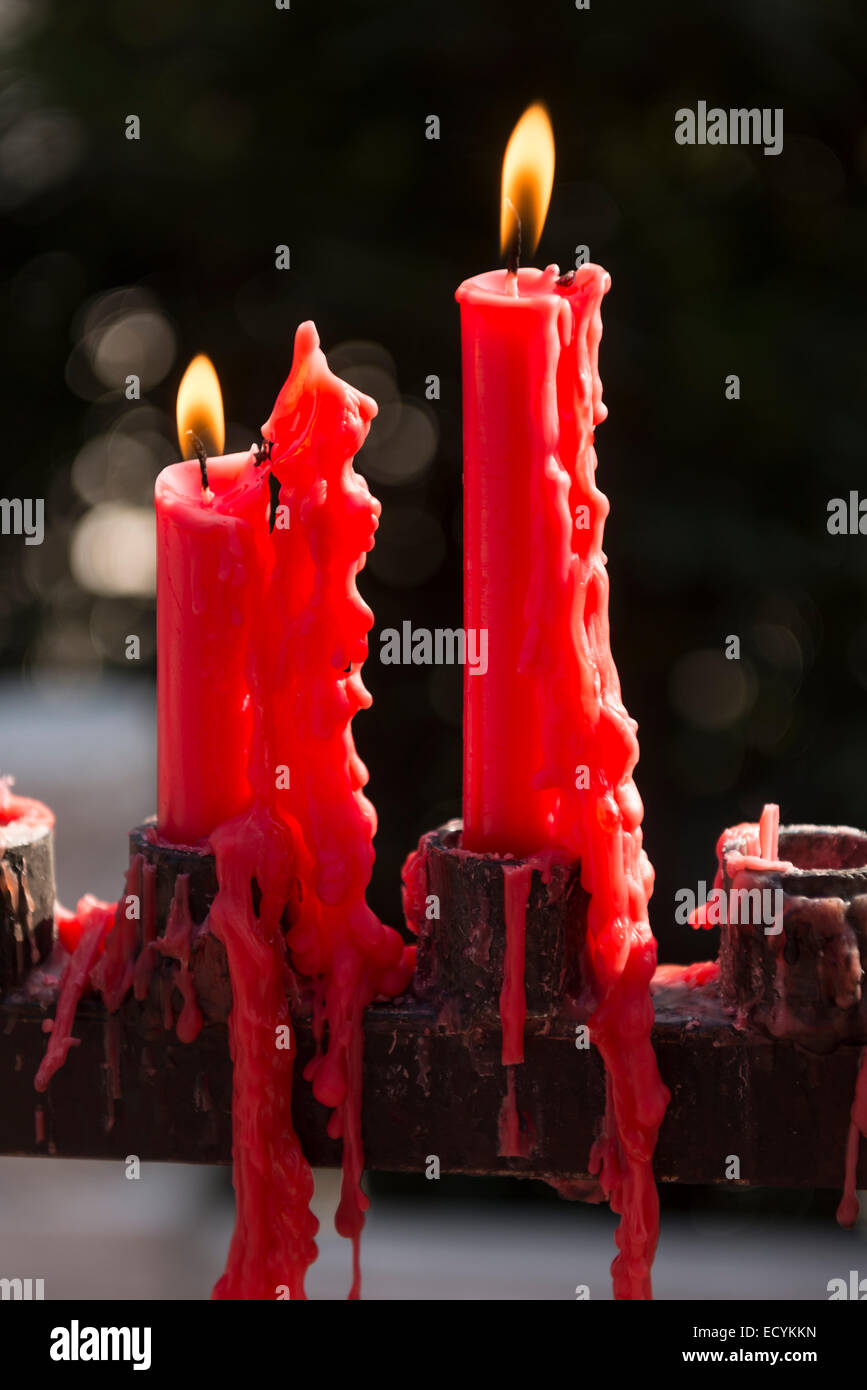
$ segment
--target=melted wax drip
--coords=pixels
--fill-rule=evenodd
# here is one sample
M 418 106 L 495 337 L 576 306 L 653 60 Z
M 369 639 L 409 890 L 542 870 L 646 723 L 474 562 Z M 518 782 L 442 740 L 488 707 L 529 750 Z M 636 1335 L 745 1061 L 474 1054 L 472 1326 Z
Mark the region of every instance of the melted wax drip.
M 650 1271 L 658 1239 L 659 1208 L 651 1161 L 669 1094 L 659 1075 L 650 1035 L 654 1017 L 650 986 L 656 963 L 656 943 L 649 925 L 647 908 L 654 873 L 642 846 L 642 804 L 632 776 L 638 757 L 637 727 L 622 703 L 619 679 L 611 652 L 608 613 L 608 581 L 601 541 L 609 503 L 595 483 L 594 426 L 605 418 L 598 368 L 602 298 L 611 281 L 599 267 L 585 266 L 562 291 L 570 312 L 560 316 L 561 344 L 554 401 L 549 404 L 546 446 L 537 459 L 539 505 L 533 516 L 535 565 L 528 597 L 522 668 L 536 677 L 540 697 L 544 762 L 535 784 L 552 792 L 551 840 L 581 861 L 582 885 L 590 895 L 585 959 L 595 1001 L 588 1028 L 606 1067 L 606 1108 L 602 1131 L 591 1152 L 590 1165 L 621 1222 L 615 1238 L 620 1252 L 611 1266 L 616 1299 L 652 1298 Z M 590 788 L 576 787 L 578 767 L 589 769 Z M 544 380 L 530 384 L 546 400 Z M 586 507 L 589 526 L 576 522 Z
M 179 1041 L 192 1042 L 202 1027 L 202 1016 L 195 998 L 189 964 L 194 926 L 188 906 L 188 875 L 178 877 L 165 935 L 155 938 L 154 867 L 137 854 L 131 859 L 126 878 L 124 895 L 117 903 L 106 903 L 88 894 L 80 900 L 74 914 L 57 905 L 56 914 L 60 939 L 69 956 L 60 984 L 56 1016 L 42 1025 L 51 1038 L 34 1082 L 37 1091 L 45 1091 L 52 1076 L 61 1068 L 71 1047 L 79 1044 L 72 1034 L 78 1002 L 87 988 L 99 992 L 109 1013 L 117 1012 L 131 988 L 139 1001 L 146 997 L 153 971 L 161 954 L 178 961 L 172 978 L 167 981 L 169 1007 L 164 1018 L 166 1029 L 176 1026 L 170 1003 L 173 983 L 181 993 L 183 1004 L 176 1024 Z M 112 1101 L 121 1099 L 116 1030 L 111 1019 L 106 1030 L 106 1064 L 108 1076 L 109 1128 L 112 1120 Z M 139 900 L 140 916 L 131 908 L 131 898 Z M 145 946 L 139 951 L 140 934 Z
M 90 983 L 91 974 L 104 948 L 105 939 L 115 924 L 116 905 L 105 903 L 88 895 L 79 901 L 73 930 L 69 914 L 64 914 L 65 940 L 77 939 L 72 954 L 66 965 L 61 983 L 55 1019 L 43 1022 L 43 1030 L 50 1034 L 49 1043 L 33 1084 L 38 1092 L 44 1092 L 53 1076 L 64 1063 L 71 1047 L 80 1041 L 72 1036 L 75 1014 L 80 998 Z
M 293 1126 L 291 1108 L 295 1047 L 287 998 L 287 972 L 280 929 L 281 916 L 295 889 L 294 841 L 290 828 L 264 807 L 259 806 L 224 824 L 209 837 L 216 857 L 219 890 L 209 913 L 209 927 L 225 946 L 234 997 L 228 1025 L 233 1068 L 233 1180 L 236 1197 L 236 1222 L 225 1271 L 214 1290 L 214 1299 L 273 1300 L 277 1298 L 305 1299 L 305 1273 L 315 1257 L 318 1223 L 309 1208 L 314 1181 Z M 258 915 L 254 908 L 250 884 L 254 876 L 261 889 Z M 280 1046 L 277 1039 L 290 1040 L 290 1046 Z
M 362 792 L 368 775 L 354 748 L 350 721 L 371 700 L 359 675 L 373 618 L 355 583 L 373 541 L 380 507 L 351 465 L 376 411 L 375 403 L 330 373 L 312 322 L 298 328 L 293 369 L 262 432 L 272 442 L 271 458 L 281 471 L 280 500 L 291 520 L 269 529 L 266 508 L 260 518 L 270 549 L 258 552 L 253 527 L 238 525 L 226 563 L 235 578 L 256 586 L 255 621 L 249 636 L 248 674 L 255 717 L 249 764 L 252 808 L 211 833 L 219 886 L 208 924 L 226 948 L 233 995 L 229 1026 L 233 1071 L 233 1145 L 236 1223 L 226 1268 L 213 1293 L 220 1299 L 304 1298 L 304 1273 L 315 1258 L 317 1222 L 309 1210 L 313 1179 L 291 1122 L 294 1050 L 276 1045 L 280 1028 L 292 1028 L 286 993 L 290 984 L 280 925 L 287 906 L 293 919 L 287 940 L 296 969 L 315 982 L 314 1033 L 318 1050 L 307 1070 L 316 1098 L 333 1110 L 327 1131 L 343 1140 L 343 1184 L 335 1226 L 354 1243 L 351 1299 L 360 1297 L 359 1241 L 368 1202 L 361 1188 L 363 1161 L 361 1117 L 364 1008 L 375 998 L 405 991 L 414 970 L 415 950 L 380 922 L 364 901 L 374 861 L 375 810 Z M 187 877 L 179 876 L 164 938 L 154 938 L 153 868 L 136 855 L 129 866 L 125 897 L 117 905 L 82 899 L 76 917 L 58 908 L 59 934 L 72 955 L 61 986 L 56 1019 L 35 1085 L 42 1091 L 76 1042 L 71 1033 L 78 1001 L 88 985 L 99 990 L 109 1011 L 117 1011 L 130 989 L 144 999 L 160 954 L 179 962 L 172 981 L 165 982 L 166 1026 L 171 1026 L 171 985 L 176 984 L 184 1001 L 177 1027 L 182 1042 L 194 1038 L 202 1024 L 189 969 L 192 936 Z M 124 910 L 130 894 L 144 903 L 142 925 Z M 262 486 L 253 455 L 244 485 Z M 275 782 L 274 768 L 289 766 L 288 784 Z M 262 899 L 255 910 L 250 890 L 254 877 Z
M 287 762 L 291 783 L 275 792 L 278 812 L 295 830 L 301 908 L 287 938 L 297 970 L 317 982 L 313 1029 L 318 1049 L 306 1072 L 318 1100 L 333 1110 L 327 1132 L 343 1141 L 343 1182 L 335 1227 L 353 1242 L 352 1299 L 360 1296 L 359 1241 L 368 1202 L 362 1190 L 361 1100 L 364 1009 L 375 996 L 402 993 L 411 979 L 415 952 L 377 919 L 364 900 L 374 858 L 375 810 L 362 792 L 368 775 L 354 748 L 350 723 L 358 710 L 371 704 L 360 675 L 373 615 L 356 590 L 356 579 L 373 544 L 380 507 L 351 465 L 376 411 L 375 403 L 337 378 L 329 370 L 312 323 L 298 328 L 292 371 L 263 430 L 271 444 L 270 457 L 281 478 L 280 503 L 288 509 L 289 525 L 274 529 L 275 555 L 271 601 L 264 604 L 271 623 L 261 656 L 270 663 L 268 689 L 279 695 L 260 707 L 251 773 Z
M 843 1228 L 852 1228 L 856 1223 L 859 1213 L 859 1202 L 857 1194 L 857 1169 L 861 1138 L 867 1136 L 867 1048 L 863 1048 L 859 1056 L 859 1065 L 854 1096 L 851 1109 L 845 1156 L 844 1191 L 837 1210 L 837 1221 Z
M 526 1018 L 525 970 L 526 915 L 533 870 L 531 863 L 504 866 L 505 951 L 504 956 L 504 976 L 499 1003 L 502 1032 L 501 1060 L 507 1071 L 507 1088 L 501 1107 L 498 1124 L 498 1154 L 504 1157 L 527 1157 L 530 1147 L 526 1134 L 522 1133 L 517 1105 L 515 1066 L 524 1063 L 524 1026 Z
M 717 865 L 714 881 L 714 900 L 699 905 L 690 915 L 690 925 L 695 929 L 711 929 L 719 924 L 719 894 L 723 892 L 725 877 L 733 884 L 738 875 L 744 872 L 791 872 L 794 866 L 791 862 L 779 860 L 779 805 L 770 803 L 764 806 L 758 823 L 749 822 L 730 827 L 722 832 L 716 845 Z M 735 842 L 745 844 L 745 851 L 735 850 L 726 851 L 726 846 Z

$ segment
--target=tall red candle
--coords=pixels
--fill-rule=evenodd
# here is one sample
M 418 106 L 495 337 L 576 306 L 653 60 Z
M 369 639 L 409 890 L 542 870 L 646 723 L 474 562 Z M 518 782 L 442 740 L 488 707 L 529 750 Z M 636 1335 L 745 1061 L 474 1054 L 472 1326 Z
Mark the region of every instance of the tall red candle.
M 524 654 L 525 613 L 533 568 L 533 515 L 538 505 L 537 482 L 546 457 L 555 451 L 557 419 L 555 391 L 563 302 L 554 292 L 555 274 L 526 268 L 513 278 L 501 270 L 478 276 L 462 284 L 456 295 L 461 306 L 464 431 L 464 624 L 467 631 L 487 631 L 487 673 L 464 667 L 464 718 L 463 845 L 472 851 L 528 854 L 546 842 L 553 803 L 550 790 L 541 785 L 542 756 L 539 693 Z
M 595 428 L 606 416 L 598 370 L 602 299 L 611 284 L 606 271 L 592 264 L 561 277 L 555 265 L 543 271 L 511 268 L 477 276 L 460 287 L 464 364 L 465 540 L 465 625 L 488 627 L 488 675 L 465 674 L 464 848 L 529 858 L 553 851 L 580 861 L 582 885 L 590 895 L 584 962 L 591 1002 L 590 1034 L 606 1065 L 606 1109 L 601 1131 L 588 1161 L 614 1211 L 622 1215 L 612 1272 L 616 1298 L 651 1298 L 650 1270 L 658 1237 L 658 1199 L 651 1166 L 657 1134 L 669 1097 L 658 1072 L 651 1040 L 653 1017 L 650 983 L 656 964 L 656 946 L 647 917 L 654 872 L 642 847 L 642 803 L 632 776 L 638 757 L 637 727 L 623 705 L 608 632 L 608 580 L 601 540 L 609 502 L 596 485 Z M 512 137 L 504 168 L 504 202 L 534 248 L 553 174 L 553 151 L 544 111 L 532 107 Z M 507 957 L 501 1004 L 507 1089 L 500 1125 L 501 1153 L 521 1152 L 513 1068 L 522 1063 L 523 993 L 516 979 L 521 967 L 523 925 L 516 885 L 506 902 Z M 533 198 L 532 151 L 515 139 L 522 130 L 534 130 L 549 167 L 542 194 Z

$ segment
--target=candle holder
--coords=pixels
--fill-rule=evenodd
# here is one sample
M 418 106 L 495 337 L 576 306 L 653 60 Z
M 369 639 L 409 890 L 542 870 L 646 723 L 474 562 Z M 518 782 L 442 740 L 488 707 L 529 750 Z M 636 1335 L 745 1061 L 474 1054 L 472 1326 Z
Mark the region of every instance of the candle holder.
M 867 1044 L 867 1001 L 861 988 L 867 962 L 867 833 L 853 828 L 798 825 L 780 828 L 778 861 L 791 867 L 743 868 L 730 872 L 728 855 L 749 853 L 745 840 L 736 835 L 721 847 L 722 886 L 727 896 L 727 918 L 748 916 L 750 921 L 721 923 L 720 978 L 722 1000 L 735 1014 L 738 1024 L 760 1028 L 774 1038 L 789 1039 L 819 1052 L 843 1042 Z M 733 893 L 752 894 L 752 898 L 733 899 Z
M 467 853 L 461 847 L 459 821 L 422 836 L 416 895 L 412 920 L 419 929 L 419 968 L 410 994 L 370 1005 L 365 1013 L 363 1131 L 365 1162 L 373 1170 L 423 1172 L 434 1154 L 445 1172 L 543 1177 L 576 1196 L 587 1179 L 586 1163 L 605 1105 L 605 1079 L 596 1049 L 576 1048 L 575 1023 L 586 1021 L 592 1002 L 581 1000 L 580 958 L 587 904 L 574 865 L 544 881 L 545 860 L 533 866 L 527 908 L 525 1062 L 508 1068 L 502 1064 L 503 1028 L 499 1010 L 506 948 L 505 869 L 525 862 Z M 0 999 L 0 1072 L 4 1076 L 0 1153 L 227 1163 L 232 1153 L 232 1072 L 225 1022 L 233 1000 L 223 947 L 206 927 L 217 884 L 214 857 L 205 850 L 160 842 L 153 821 L 131 831 L 127 892 L 141 895 L 140 942 L 165 936 L 176 894 L 189 905 L 190 969 L 204 1025 L 192 1041 L 180 1040 L 176 1026 L 183 1006 L 177 959 L 152 949 L 144 998 L 129 994 L 115 1013 L 93 992 L 82 998 L 75 1017 L 76 1045 L 42 1097 L 35 1095 L 32 1080 L 47 1047 L 43 1023 L 56 1015 L 59 977 L 66 960 L 59 952 Z M 761 939 L 725 928 L 722 953 L 727 1003 L 713 978 L 699 986 L 688 969 L 662 965 L 654 983 L 654 1045 L 672 1101 L 660 1131 L 655 1162 L 657 1180 L 691 1183 L 725 1182 L 732 1133 L 738 1132 L 743 1181 L 761 1187 L 838 1187 L 861 1048 L 829 1045 L 817 1052 L 815 1028 L 804 1047 L 797 1036 L 772 1036 L 761 1020 L 762 997 L 750 980 L 773 986 L 772 954 L 788 933 Z M 782 830 L 780 852 L 799 872 L 791 899 L 806 897 L 807 874 L 823 889 L 812 900 L 840 897 L 856 915 L 852 874 L 867 873 L 863 832 L 794 828 Z M 328 1135 L 329 1113 L 299 1079 L 293 1090 L 293 1122 L 308 1160 L 314 1165 L 339 1166 L 340 1143 Z M 316 1049 L 304 989 L 290 975 L 298 1079 Z M 505 1151 L 500 1130 L 511 1073 L 520 1125 L 529 1142 L 525 1158 Z M 789 968 L 787 998 L 793 1015 L 811 990 L 803 953 Z M 425 918 L 426 897 L 439 895 L 440 917 Z M 28 883 L 32 894 L 39 874 L 28 850 Z M 744 1126 L 744 1114 L 761 1115 L 762 1124 Z M 858 1179 L 867 1186 L 867 1152 Z
M 46 962 L 52 952 L 55 936 L 55 890 L 53 832 L 50 822 L 38 823 L 26 819 L 8 822 L 0 830 L 0 972 L 0 995 L 23 985 L 31 968 Z
M 461 845 L 462 821 L 455 819 L 421 837 L 414 862 L 417 876 L 406 894 L 407 909 L 419 937 L 414 993 L 423 1000 L 458 1010 L 459 1021 L 498 1013 L 507 955 L 506 874 L 512 867 L 531 866 L 531 877 L 523 936 L 523 986 L 528 1018 L 539 1016 L 578 1017 L 583 986 L 581 960 L 583 954 L 589 897 L 580 883 L 580 864 L 548 856 L 526 859 L 466 851 Z M 416 905 L 414 911 L 408 906 L 411 895 Z
M 166 933 L 173 907 L 181 890 L 183 909 L 191 918 L 189 962 L 197 1002 L 206 1023 L 226 1023 L 232 1004 L 232 991 L 225 947 L 207 927 L 207 917 L 218 890 L 215 856 L 202 847 L 170 844 L 157 835 L 155 818 L 129 831 L 130 882 L 127 891 L 138 894 L 141 902 L 140 949 Z M 293 1017 L 308 1019 L 311 1012 L 311 987 L 287 967 L 287 984 Z M 149 992 L 167 987 L 159 982 L 171 977 L 173 966 L 171 956 L 157 963 Z M 259 888 L 254 878 L 251 883 L 252 903 L 257 904 Z M 281 923 L 284 934 L 289 928 L 288 908 Z

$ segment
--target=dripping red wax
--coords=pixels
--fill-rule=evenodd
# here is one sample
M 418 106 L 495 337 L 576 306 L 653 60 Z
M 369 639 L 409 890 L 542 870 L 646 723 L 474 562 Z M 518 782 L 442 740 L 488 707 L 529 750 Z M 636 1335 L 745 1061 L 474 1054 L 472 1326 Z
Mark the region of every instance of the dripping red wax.
M 171 466 L 157 480 L 159 656 L 163 670 L 160 711 L 171 705 L 171 688 L 188 677 L 199 697 L 171 711 L 161 750 L 178 748 L 184 724 L 207 718 L 205 674 L 215 671 L 217 637 L 231 614 L 229 677 L 219 689 L 220 709 L 243 716 L 228 749 L 234 765 L 226 792 L 211 736 L 194 738 L 184 772 L 209 784 L 175 800 L 178 778 L 169 758 L 160 757 L 163 817 L 151 836 L 168 844 L 172 833 L 215 853 L 218 891 L 206 923 L 226 948 L 234 999 L 229 1025 L 233 1072 L 233 1154 L 237 1212 L 227 1266 L 213 1296 L 232 1299 L 305 1298 L 304 1276 L 316 1254 L 312 1175 L 292 1126 L 291 1105 L 295 1049 L 275 1046 L 277 1030 L 292 1029 L 286 989 L 289 964 L 310 983 L 316 1053 L 306 1072 L 317 1098 L 332 1110 L 328 1134 L 343 1141 L 343 1182 L 336 1225 L 353 1246 L 352 1299 L 360 1296 L 359 1239 L 368 1202 L 362 1190 L 361 1086 L 364 1009 L 373 998 L 402 992 L 412 976 L 415 950 L 377 919 L 364 900 L 374 859 L 375 812 L 362 791 L 368 775 L 354 748 L 350 721 L 371 702 L 360 675 L 373 618 L 354 583 L 373 541 L 380 508 L 351 464 L 376 410 L 375 403 L 331 374 L 312 322 L 298 328 L 292 371 L 262 432 L 271 445 L 267 462 L 257 451 L 207 461 L 208 489 L 196 461 Z M 159 954 L 176 958 L 175 981 L 185 1003 L 175 1025 L 181 1040 L 192 1040 L 202 1023 L 188 974 L 193 929 L 184 876 L 180 876 L 165 936 L 154 940 L 152 911 L 129 914 L 130 900 L 152 906 L 151 867 L 136 855 L 131 864 L 124 898 L 114 905 L 83 898 L 76 917 L 64 913 L 64 940 L 73 950 L 37 1088 L 43 1090 L 68 1053 L 76 1004 L 86 986 L 99 989 L 109 1010 L 116 1010 L 130 988 L 143 998 Z M 286 525 L 271 526 L 270 471 L 278 478 Z M 261 898 L 254 910 L 250 880 L 257 881 Z

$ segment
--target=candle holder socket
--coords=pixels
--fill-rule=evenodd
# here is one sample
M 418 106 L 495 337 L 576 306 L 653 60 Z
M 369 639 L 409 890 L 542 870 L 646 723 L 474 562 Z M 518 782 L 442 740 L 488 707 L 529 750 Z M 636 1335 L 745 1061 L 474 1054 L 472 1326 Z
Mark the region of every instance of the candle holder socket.
M 418 935 L 418 960 L 413 989 L 416 996 L 434 1004 L 457 1006 L 462 1017 L 498 1013 L 504 974 L 507 935 L 505 901 L 506 872 L 512 867 L 532 865 L 524 939 L 524 990 L 528 1016 L 578 1017 L 582 983 L 582 962 L 589 897 L 580 883 L 580 864 L 548 856 L 524 859 L 467 851 L 461 845 L 462 821 L 454 820 L 424 835 L 405 875 L 405 902 L 408 917 Z
M 791 863 L 791 869 L 740 869 L 731 877 L 726 862 L 730 852 L 749 853 L 745 842 L 735 837 L 722 848 L 723 887 L 727 896 L 726 918 L 748 919 L 721 923 L 720 977 L 722 1000 L 735 1013 L 739 1023 L 757 1027 L 774 1037 L 794 1040 L 819 1052 L 842 1042 L 867 1043 L 867 1002 L 863 987 L 867 956 L 867 833 L 847 827 L 798 825 L 780 828 L 778 861 Z
M 2 828 L 0 863 L 0 995 L 23 986 L 30 969 L 45 962 L 52 952 L 55 936 L 55 888 L 53 830 L 49 824 L 35 826 L 30 822 L 12 822 Z

